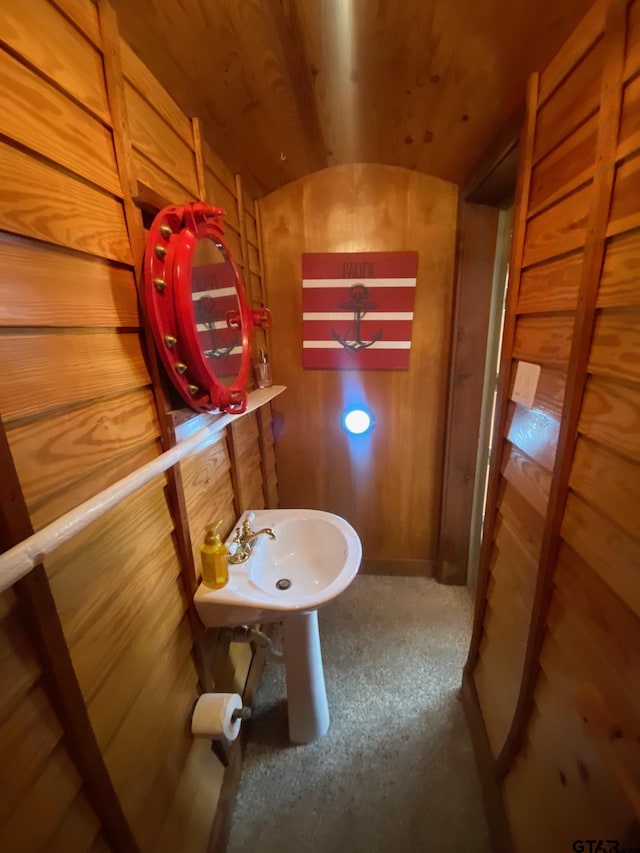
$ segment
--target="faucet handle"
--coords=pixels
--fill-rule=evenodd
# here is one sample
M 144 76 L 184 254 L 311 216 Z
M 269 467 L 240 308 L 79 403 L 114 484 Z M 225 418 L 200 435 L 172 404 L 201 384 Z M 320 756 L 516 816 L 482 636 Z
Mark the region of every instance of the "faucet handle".
M 248 535 L 252 533 L 252 524 L 255 519 L 255 513 L 249 512 L 246 517 L 242 525 L 242 534 Z

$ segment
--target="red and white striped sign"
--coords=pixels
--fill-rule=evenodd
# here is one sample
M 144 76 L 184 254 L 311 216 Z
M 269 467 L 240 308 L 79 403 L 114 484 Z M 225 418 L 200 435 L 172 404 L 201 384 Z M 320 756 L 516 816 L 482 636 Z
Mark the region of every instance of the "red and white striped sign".
M 418 257 L 418 252 L 367 252 L 363 253 L 304 253 L 302 260 L 303 282 L 303 368 L 374 369 L 408 369 L 409 363 Z

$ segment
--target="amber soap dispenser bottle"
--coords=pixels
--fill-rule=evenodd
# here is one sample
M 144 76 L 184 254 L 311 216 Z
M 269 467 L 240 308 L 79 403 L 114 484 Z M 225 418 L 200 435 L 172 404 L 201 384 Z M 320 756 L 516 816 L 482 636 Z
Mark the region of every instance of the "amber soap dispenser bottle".
M 202 578 L 204 584 L 208 587 L 215 589 L 222 588 L 229 580 L 227 550 L 221 539 L 218 529 L 222 523 L 222 519 L 214 524 L 208 524 L 205 528 L 206 533 L 204 543 L 201 547 Z

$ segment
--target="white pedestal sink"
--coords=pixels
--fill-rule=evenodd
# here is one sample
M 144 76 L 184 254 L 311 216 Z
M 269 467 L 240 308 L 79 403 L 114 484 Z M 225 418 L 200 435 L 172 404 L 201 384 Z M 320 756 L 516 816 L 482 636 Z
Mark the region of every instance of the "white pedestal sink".
M 319 638 L 317 609 L 340 594 L 352 581 L 359 568 L 362 554 L 360 540 L 354 529 L 341 517 L 325 512 L 313 510 L 255 510 L 252 524 L 254 529 L 271 528 L 276 535 L 275 541 L 260 536 L 247 562 L 229 566 L 230 578 L 226 586 L 216 591 L 201 584 L 193 597 L 201 621 L 207 628 L 283 621 L 290 740 L 295 743 L 308 743 L 324 735 L 330 724 Z M 238 522 L 242 524 L 248 512 Z

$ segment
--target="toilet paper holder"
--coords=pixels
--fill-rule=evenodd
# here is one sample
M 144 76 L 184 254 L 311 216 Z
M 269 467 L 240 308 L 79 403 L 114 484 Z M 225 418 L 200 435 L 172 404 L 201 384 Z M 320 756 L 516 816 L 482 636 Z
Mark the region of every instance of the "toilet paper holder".
M 191 732 L 194 737 L 205 738 L 213 740 L 235 740 L 239 734 L 241 723 L 251 718 L 251 708 L 243 705 L 243 701 L 239 694 L 233 693 L 203 693 L 197 699 L 192 709 L 191 720 Z

